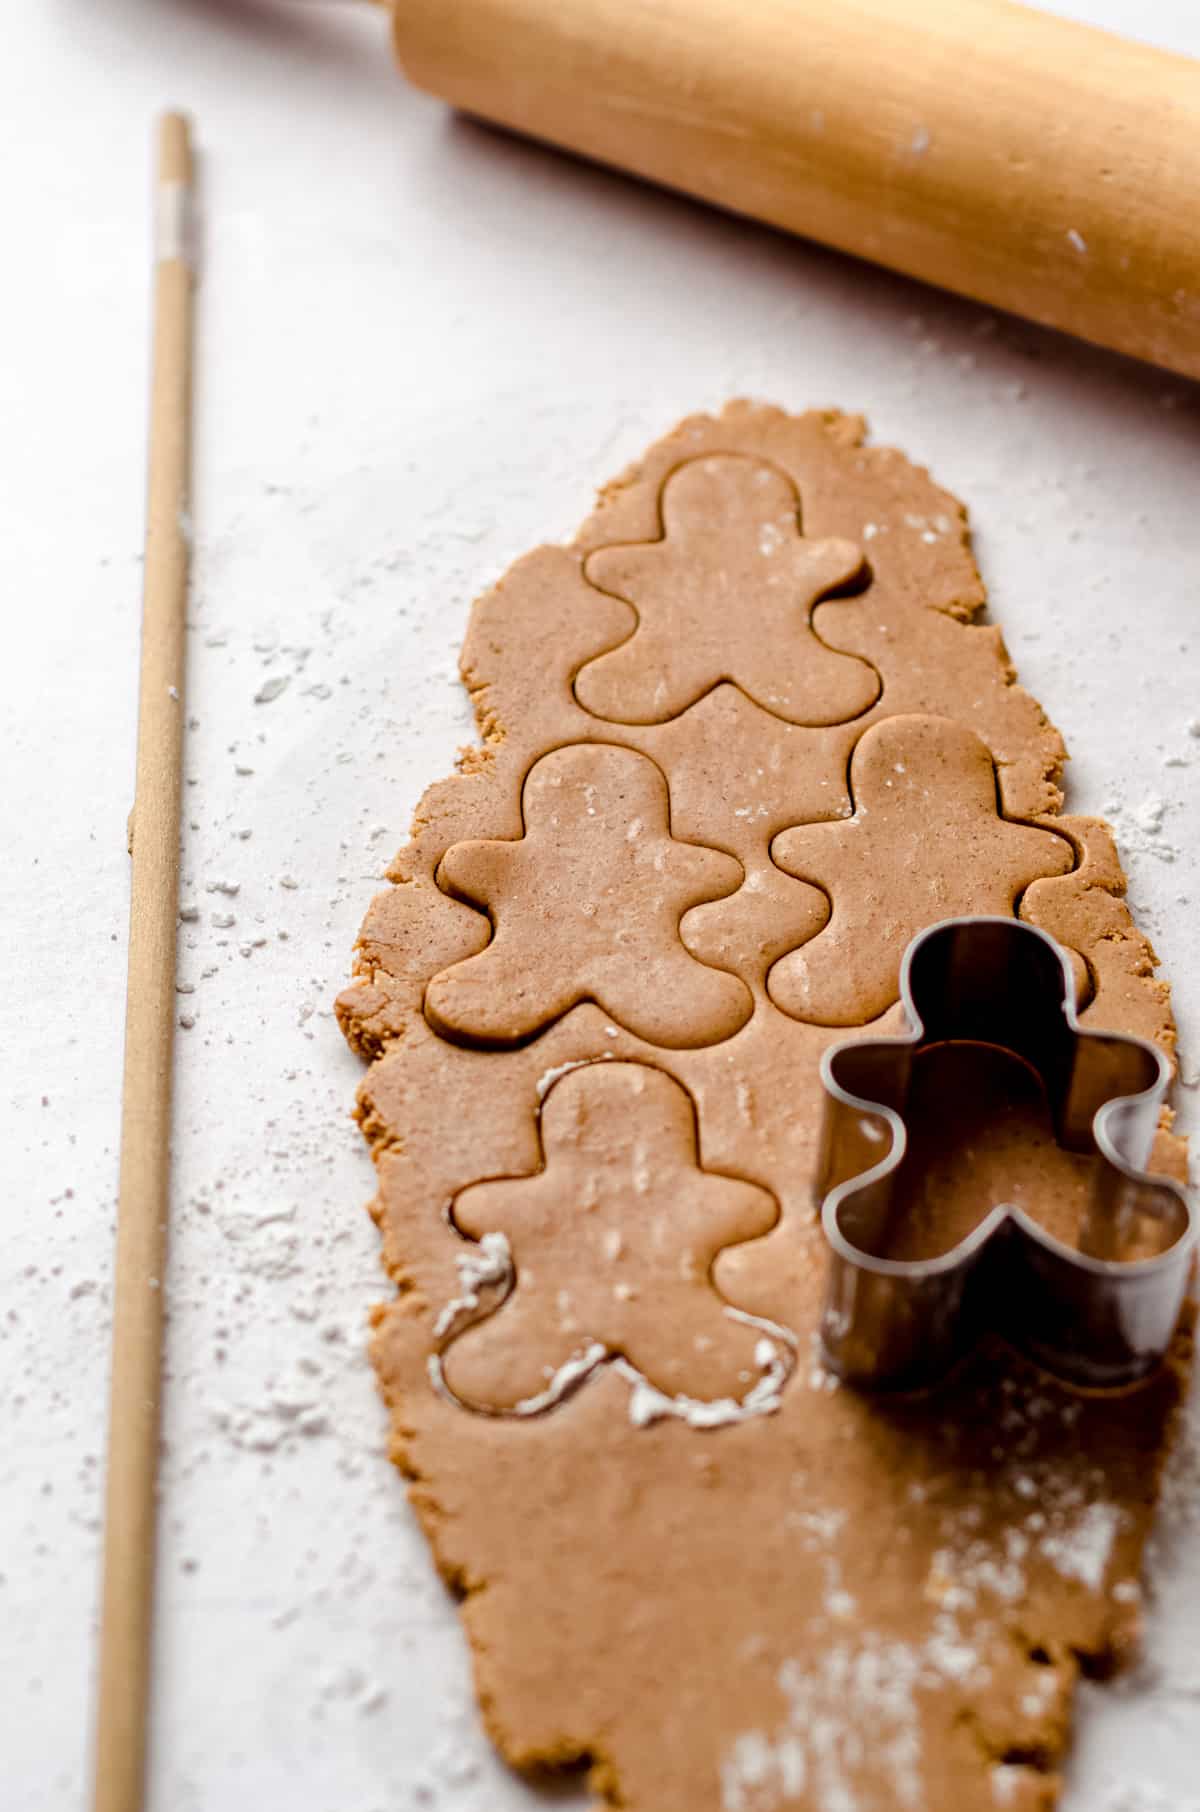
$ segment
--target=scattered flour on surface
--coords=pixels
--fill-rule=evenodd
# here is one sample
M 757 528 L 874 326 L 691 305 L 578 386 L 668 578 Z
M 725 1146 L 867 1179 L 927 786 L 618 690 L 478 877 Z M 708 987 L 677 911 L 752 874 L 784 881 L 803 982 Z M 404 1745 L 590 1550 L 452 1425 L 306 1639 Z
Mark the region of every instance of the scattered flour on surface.
M 607 1350 L 600 1343 L 591 1343 L 575 1354 L 552 1374 L 543 1390 L 507 1409 L 496 1410 L 465 1402 L 456 1396 L 446 1381 L 440 1351 L 430 1355 L 426 1363 L 430 1381 L 435 1391 L 446 1400 L 471 1413 L 495 1419 L 514 1418 L 519 1419 L 539 1415 L 565 1399 L 608 1360 Z
M 1097 1591 L 1103 1583 L 1121 1520 L 1121 1511 L 1114 1505 L 1097 1502 L 1083 1507 L 1072 1530 L 1064 1533 L 1049 1532 L 1042 1536 L 1039 1546 L 1040 1551 L 1064 1578 L 1078 1581 L 1090 1590 Z
M 537 1079 L 536 1090 L 538 1102 L 543 1101 L 550 1088 L 562 1077 L 574 1070 L 586 1066 L 594 1061 L 601 1061 L 610 1056 L 610 1053 L 601 1053 L 597 1059 L 590 1058 L 570 1060 L 549 1068 Z
M 217 1405 L 212 1412 L 213 1423 L 228 1439 L 233 1446 L 247 1452 L 272 1453 L 299 1440 L 315 1438 L 329 1432 L 329 1418 L 319 1402 L 311 1398 L 278 1395 L 260 1404 L 244 1405 Z
M 869 1636 L 857 1644 L 847 1641 L 831 1644 L 814 1670 L 804 1670 L 795 1661 L 785 1661 L 778 1674 L 778 1684 L 788 1704 L 787 1722 L 771 1734 L 753 1729 L 737 1737 L 721 1768 L 722 1812 L 775 1812 L 804 1793 L 824 1812 L 861 1812 L 864 1803 L 856 1786 L 867 1769 L 876 1789 L 886 1780 L 894 1806 L 906 1812 L 919 1812 L 924 1803 L 921 1729 L 916 1693 L 920 1672 L 919 1656 L 907 1645 Z
M 991 1790 L 994 1803 L 997 1808 L 1013 1807 L 1018 1804 L 1022 1788 L 1031 1784 L 1045 1783 L 1045 1776 L 1033 1766 L 1020 1763 L 999 1763 L 993 1767 L 991 1775 Z
M 503 1289 L 505 1296 L 511 1292 L 515 1276 L 510 1244 L 504 1232 L 488 1232 L 472 1249 L 458 1255 L 456 1259 L 461 1294 L 445 1304 L 435 1319 L 433 1330 L 435 1338 L 443 1339 L 470 1318 L 474 1318 L 480 1306 L 481 1291 L 493 1287 Z
M 648 1381 L 636 1368 L 621 1358 L 615 1361 L 615 1370 L 631 1384 L 629 1419 L 635 1427 L 645 1427 L 670 1416 L 697 1429 L 712 1429 L 774 1413 L 780 1406 L 784 1388 L 796 1365 L 796 1338 L 782 1326 L 727 1306 L 724 1311 L 728 1318 L 760 1330 L 764 1337 L 756 1344 L 755 1361 L 762 1375 L 743 1398 L 696 1399 L 683 1395 L 667 1395 Z
M 603 1345 L 593 1342 L 574 1355 L 554 1372 L 542 1391 L 517 1403 L 512 1413 L 519 1417 L 537 1415 L 560 1402 L 588 1378 L 609 1357 Z

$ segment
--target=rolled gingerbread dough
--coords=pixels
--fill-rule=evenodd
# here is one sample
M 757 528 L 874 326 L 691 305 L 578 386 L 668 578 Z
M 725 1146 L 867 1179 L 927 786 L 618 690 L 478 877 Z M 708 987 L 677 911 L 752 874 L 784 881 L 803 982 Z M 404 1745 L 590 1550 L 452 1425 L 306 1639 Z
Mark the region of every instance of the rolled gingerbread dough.
M 572 545 L 533 550 L 475 605 L 461 661 L 482 734 L 454 776 L 431 787 L 361 931 L 354 982 L 337 1003 L 346 1037 L 370 1061 L 359 1108 L 380 1184 L 373 1208 L 395 1294 L 375 1312 L 374 1360 L 392 1418 L 394 1453 L 442 1574 L 460 1596 L 482 1713 L 498 1749 L 517 1768 L 585 1768 L 602 1803 L 636 1812 L 1039 1812 L 1055 1802 L 1075 1680 L 1119 1666 L 1138 1637 L 1140 1560 L 1185 1373 L 1187 1334 L 1148 1386 L 1114 1402 L 1076 1397 L 993 1343 L 930 1398 L 900 1401 L 839 1388 L 815 1345 L 825 1261 L 811 1197 L 820 1109 L 817 1058 L 830 1039 L 893 1023 L 898 954 L 914 929 L 953 910 L 1016 911 L 1070 948 L 1086 1021 L 1173 1043 L 1167 991 L 1122 899 L 1124 878 L 1106 825 L 1061 814 L 1059 735 L 1015 678 L 998 629 L 976 621 L 984 600 L 961 506 L 896 451 L 866 446 L 858 418 L 739 405 L 685 422 L 605 491 Z M 1018 1090 L 993 1122 L 972 1094 L 929 1147 L 928 1183 L 913 1182 L 914 1225 L 975 1214 L 963 1139 L 987 1140 L 989 1172 L 1019 1150 L 1021 1198 L 1034 1214 L 1077 1199 L 1077 1169 Z M 1158 1164 L 1179 1171 L 1180 1143 L 1162 1132 Z

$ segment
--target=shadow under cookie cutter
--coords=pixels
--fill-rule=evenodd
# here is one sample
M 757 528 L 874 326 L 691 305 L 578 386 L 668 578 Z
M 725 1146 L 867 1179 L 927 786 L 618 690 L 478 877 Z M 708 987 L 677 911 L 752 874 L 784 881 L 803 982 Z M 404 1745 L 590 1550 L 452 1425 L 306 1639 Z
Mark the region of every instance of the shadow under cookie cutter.
M 946 920 L 920 933 L 907 947 L 900 970 L 900 997 L 911 1029 L 898 1036 L 840 1043 L 824 1052 L 820 1073 L 827 1095 L 817 1188 L 831 1258 L 821 1337 L 829 1366 L 849 1382 L 869 1388 L 921 1389 L 934 1383 L 990 1329 L 1067 1383 L 1085 1390 L 1121 1389 L 1147 1377 L 1163 1359 L 1176 1328 L 1187 1291 L 1198 1227 L 1185 1191 L 1172 1180 L 1145 1171 L 1172 1070 L 1164 1054 L 1143 1039 L 1081 1028 L 1074 1008 L 1074 983 L 1066 955 L 1049 935 L 1014 918 L 974 916 Z M 994 1204 L 971 1233 L 937 1257 L 901 1260 L 884 1257 L 895 1208 L 893 1187 L 908 1145 L 904 1114 L 917 1055 L 948 1040 L 993 1046 L 1025 1060 L 1042 1079 L 1058 1143 L 1067 1150 L 1095 1154 L 1095 1174 L 1077 1249 L 1051 1236 L 1018 1206 Z

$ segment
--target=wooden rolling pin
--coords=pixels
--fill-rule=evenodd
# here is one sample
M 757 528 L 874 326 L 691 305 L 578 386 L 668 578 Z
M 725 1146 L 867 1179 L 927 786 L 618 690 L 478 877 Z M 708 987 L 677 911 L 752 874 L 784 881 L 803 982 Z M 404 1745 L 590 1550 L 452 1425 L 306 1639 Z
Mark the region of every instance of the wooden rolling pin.
M 1200 64 L 1000 0 L 394 0 L 394 42 L 399 63 L 414 83 L 467 112 L 1185 375 L 1200 378 Z

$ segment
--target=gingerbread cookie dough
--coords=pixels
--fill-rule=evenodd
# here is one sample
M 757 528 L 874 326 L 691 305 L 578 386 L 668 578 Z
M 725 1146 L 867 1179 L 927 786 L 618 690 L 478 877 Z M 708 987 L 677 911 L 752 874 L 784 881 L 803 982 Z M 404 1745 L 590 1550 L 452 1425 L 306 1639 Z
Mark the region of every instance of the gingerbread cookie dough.
M 723 681 L 733 681 L 756 705 L 798 724 L 828 724 L 854 719 L 873 703 L 880 691 L 878 673 L 858 658 L 838 653 L 822 642 L 810 623 L 816 601 L 863 572 L 862 548 L 847 539 L 810 539 L 801 533 L 799 499 L 786 476 L 759 460 L 710 458 L 686 463 L 668 478 L 662 491 L 662 540 L 598 549 L 584 563 L 584 577 L 599 588 L 630 601 L 637 614 L 628 643 L 585 664 L 576 679 L 576 696 L 595 716 L 615 722 L 660 722 L 677 715 Z
M 743 1400 L 762 1367 L 763 1324 L 731 1317 L 709 1279 L 718 1250 L 766 1233 L 779 1217 L 770 1192 L 746 1180 L 702 1172 L 697 1164 L 695 1110 L 685 1091 L 663 1072 L 640 1064 L 595 1063 L 568 1070 L 547 1093 L 540 1117 L 544 1164 L 532 1176 L 475 1184 L 456 1197 L 452 1213 L 457 1228 L 471 1240 L 504 1238 L 512 1258 L 511 1300 L 451 1346 L 443 1374 L 458 1399 L 490 1410 L 525 1409 L 567 1371 L 572 1380 L 587 1360 L 622 1355 L 656 1389 L 694 1401 Z M 775 1345 L 767 1339 L 766 1363 L 776 1359 Z
M 494 934 L 484 950 L 433 977 L 425 996 L 426 1015 L 442 1034 L 482 1043 L 510 1044 L 535 1034 L 585 998 L 594 999 L 651 1043 L 668 1046 L 708 1044 L 737 1030 L 753 1010 L 749 990 L 733 976 L 703 967 L 679 942 L 678 923 L 688 907 L 734 892 L 744 877 L 739 863 L 728 854 L 672 840 L 665 777 L 652 761 L 625 748 L 583 745 L 554 751 L 535 764 L 523 787 L 523 834 L 518 840 L 464 842 L 451 845 L 436 871 L 440 887 L 490 911 Z
M 518 1768 L 583 1768 L 600 1802 L 640 1812 L 1036 1812 L 1054 1804 L 1077 1676 L 1116 1668 L 1137 1642 L 1140 1559 L 1185 1374 L 1185 1340 L 1146 1388 L 1112 1402 L 1076 1397 L 993 1344 L 928 1399 L 901 1401 L 841 1389 L 818 1357 L 825 1254 L 812 1200 L 821 1102 L 817 1062 L 839 1027 L 892 1024 L 896 960 L 912 931 L 953 911 L 1015 911 L 1071 948 L 1085 1021 L 1173 1042 L 1167 991 L 1122 899 L 1123 875 L 1104 825 L 1061 816 L 1061 740 L 1012 672 L 998 629 L 975 621 L 984 599 L 959 504 L 895 451 L 867 447 L 857 418 L 736 406 L 685 422 L 607 490 L 572 546 L 532 552 L 475 605 L 462 659 L 483 740 L 427 797 L 360 934 L 356 981 L 338 1000 L 345 1035 L 370 1060 L 359 1115 L 379 1172 L 375 1212 L 396 1294 L 375 1313 L 374 1361 L 392 1416 L 395 1455 L 444 1577 L 459 1591 L 484 1719 L 500 1751 Z M 1013 1089 L 989 1115 L 985 1068 L 954 1073 L 974 1114 L 947 1146 L 932 1103 L 912 1184 L 913 1237 L 951 1237 L 978 1212 L 964 1140 L 984 1143 L 989 1174 L 1018 1165 L 1022 1205 L 1070 1234 L 1069 1164 Z M 1159 1165 L 1179 1168 L 1180 1143 L 1162 1134 Z
M 801 826 L 780 832 L 771 845 L 772 860 L 785 872 L 821 885 L 833 903 L 831 922 L 811 943 L 780 959 L 769 974 L 768 988 L 774 1003 L 793 1016 L 829 1026 L 860 1025 L 879 1016 L 898 999 L 900 962 L 908 942 L 928 923 L 967 912 L 1010 914 L 1027 886 L 1043 877 L 1065 873 L 1076 865 L 1071 844 L 1044 829 L 1013 823 L 999 814 L 995 773 L 990 751 L 972 731 L 949 719 L 898 716 L 878 722 L 862 735 L 851 756 L 850 787 L 855 812 L 839 823 Z

